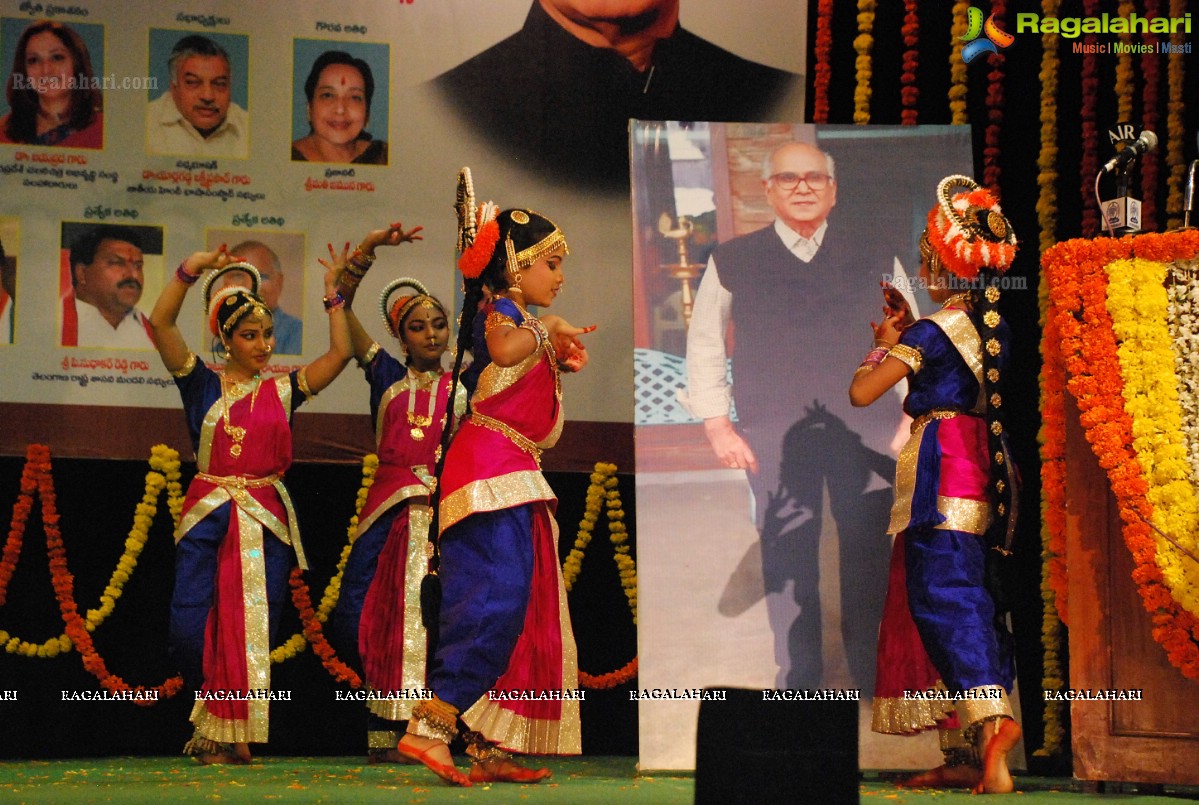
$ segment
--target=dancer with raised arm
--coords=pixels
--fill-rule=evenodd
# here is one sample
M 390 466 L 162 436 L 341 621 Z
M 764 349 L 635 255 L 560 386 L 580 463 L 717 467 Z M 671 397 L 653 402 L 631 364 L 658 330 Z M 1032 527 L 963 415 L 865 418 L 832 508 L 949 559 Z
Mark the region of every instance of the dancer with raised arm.
M 176 535 L 176 575 L 171 607 L 170 636 L 172 651 L 187 681 L 199 687 L 191 717 L 196 732 L 183 751 L 204 763 L 249 763 L 249 743 L 267 742 L 270 682 L 270 651 L 278 615 L 287 596 L 289 571 L 294 562 L 307 567 L 294 510 L 282 478 L 292 461 L 291 416 L 300 405 L 330 384 L 352 357 L 343 300 L 337 291 L 337 272 L 331 269 L 324 275 L 325 307 L 330 317 L 330 345 L 327 352 L 303 368 L 274 378 L 263 377 L 275 346 L 271 313 L 258 295 L 257 269 L 229 255 L 223 246 L 215 252 L 197 252 L 183 261 L 163 290 L 150 317 L 159 354 L 179 388 L 199 470 L 188 489 Z M 188 346 L 176 321 L 186 293 L 207 272 L 203 295 L 209 328 L 226 349 L 226 364 L 217 372 L 205 365 Z M 251 289 L 233 285 L 211 294 L 216 278 L 234 269 L 252 276 Z

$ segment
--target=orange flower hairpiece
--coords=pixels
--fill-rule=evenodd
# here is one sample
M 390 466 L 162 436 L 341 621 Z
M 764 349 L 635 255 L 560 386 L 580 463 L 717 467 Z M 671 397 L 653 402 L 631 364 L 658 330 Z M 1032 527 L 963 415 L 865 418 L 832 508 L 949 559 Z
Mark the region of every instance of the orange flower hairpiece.
M 941 180 L 937 189 L 938 202 L 928 213 L 927 237 L 929 245 L 943 267 L 959 278 L 974 279 L 981 268 L 989 268 L 1003 273 L 1012 265 L 1016 252 L 1016 236 L 992 193 L 965 176 L 953 175 Z M 951 189 L 958 186 L 967 188 L 966 192 L 951 193 Z
M 458 260 L 458 267 L 464 277 L 473 279 L 479 276 L 492 257 L 499 239 L 499 226 L 498 221 L 492 219 L 479 228 L 472 244 L 462 252 Z

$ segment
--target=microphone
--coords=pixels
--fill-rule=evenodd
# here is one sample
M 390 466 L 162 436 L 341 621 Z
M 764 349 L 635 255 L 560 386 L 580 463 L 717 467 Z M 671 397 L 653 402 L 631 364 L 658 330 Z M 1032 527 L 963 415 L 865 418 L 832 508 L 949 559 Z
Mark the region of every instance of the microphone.
M 1187 180 L 1185 187 L 1184 200 L 1184 218 L 1183 227 L 1189 227 L 1192 214 L 1194 210 L 1195 180 L 1197 167 L 1199 167 L 1199 159 L 1192 161 L 1189 168 Z
M 1130 163 L 1143 154 L 1153 151 L 1157 146 L 1158 138 L 1152 131 L 1144 130 L 1135 142 L 1123 149 L 1104 165 L 1103 172 L 1110 172 L 1114 169 L 1124 169 Z

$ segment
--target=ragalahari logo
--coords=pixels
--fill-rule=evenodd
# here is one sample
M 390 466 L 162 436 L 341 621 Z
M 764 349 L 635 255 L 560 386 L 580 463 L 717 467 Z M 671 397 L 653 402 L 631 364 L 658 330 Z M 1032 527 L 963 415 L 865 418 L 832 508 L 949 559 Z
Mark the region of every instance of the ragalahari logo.
M 968 29 L 966 34 L 959 38 L 967 43 L 962 47 L 962 58 L 965 63 L 969 63 L 975 58 L 983 53 L 998 53 L 998 49 L 1007 49 L 1014 41 L 1014 36 L 1000 29 L 994 20 L 993 14 L 986 18 L 985 23 L 983 13 L 980 9 L 971 6 L 968 10 Z

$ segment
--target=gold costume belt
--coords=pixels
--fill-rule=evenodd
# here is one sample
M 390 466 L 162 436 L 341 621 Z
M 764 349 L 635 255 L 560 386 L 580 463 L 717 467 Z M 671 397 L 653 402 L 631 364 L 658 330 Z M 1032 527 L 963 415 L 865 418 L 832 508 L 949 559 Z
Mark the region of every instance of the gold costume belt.
M 936 420 L 944 420 L 953 418 L 961 415 L 978 416 L 980 415 L 973 412 L 962 411 L 958 409 L 944 408 L 935 408 L 914 419 L 910 427 L 910 433 L 914 434 L 930 422 Z
M 531 440 L 507 424 L 476 411 L 470 414 L 469 420 L 477 425 L 501 434 L 507 437 L 519 448 L 533 457 L 540 469 L 541 463 L 541 456 L 542 450 Z
M 238 489 L 253 489 L 271 486 L 281 480 L 282 476 L 275 474 L 261 478 L 253 478 L 242 476 L 217 476 L 202 472 L 198 472 L 195 477 L 222 487 L 230 487 Z

